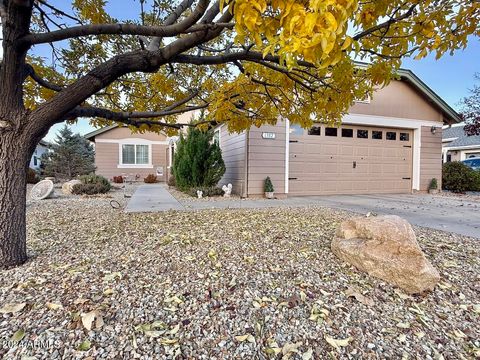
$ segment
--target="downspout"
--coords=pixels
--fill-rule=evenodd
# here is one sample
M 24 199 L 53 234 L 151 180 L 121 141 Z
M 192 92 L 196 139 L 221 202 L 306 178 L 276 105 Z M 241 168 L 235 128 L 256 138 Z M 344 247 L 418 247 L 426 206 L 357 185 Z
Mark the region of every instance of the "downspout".
M 248 178 L 249 150 L 249 130 L 246 131 L 245 148 L 244 169 L 244 182 L 242 198 L 247 198 L 248 196 Z

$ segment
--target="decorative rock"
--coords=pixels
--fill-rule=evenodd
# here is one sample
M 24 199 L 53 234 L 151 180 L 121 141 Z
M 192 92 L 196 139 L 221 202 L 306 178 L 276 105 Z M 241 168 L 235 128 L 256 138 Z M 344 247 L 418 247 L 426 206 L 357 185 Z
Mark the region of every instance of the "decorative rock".
M 432 290 L 441 278 L 438 272 L 425 257 L 416 240 L 415 234 L 411 226 L 406 220 L 394 215 L 356 218 L 342 222 L 337 232 L 336 237 L 331 244 L 332 251 L 336 256 L 373 276 L 395 285 L 401 288 L 408 293 L 421 293 L 428 290 Z
M 83 183 L 79 180 L 74 179 L 64 183 L 62 186 L 62 192 L 67 195 L 72 194 L 73 186 L 79 184 Z
M 199 190 L 197 190 L 197 196 L 199 199 L 203 197 L 203 191 Z
M 223 185 L 222 190 L 224 191 L 224 195 L 222 196 L 226 197 L 230 197 L 231 196 L 232 188 L 232 184 L 230 183 L 227 185 Z
M 54 185 L 52 181 L 50 180 L 42 180 L 36 184 L 32 187 L 30 195 L 33 200 L 42 200 L 47 198 L 51 196 L 54 192 Z

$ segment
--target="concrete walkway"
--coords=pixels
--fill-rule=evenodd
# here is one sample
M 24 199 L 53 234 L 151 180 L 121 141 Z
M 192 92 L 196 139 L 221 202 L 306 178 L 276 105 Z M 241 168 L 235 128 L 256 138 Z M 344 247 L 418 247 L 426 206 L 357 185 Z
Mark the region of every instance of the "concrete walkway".
M 184 208 L 168 191 L 163 184 L 150 184 L 148 185 L 143 185 L 139 186 L 128 203 L 125 212 L 155 212 L 173 210 L 183 210 Z
M 139 187 L 128 204 L 125 212 L 154 212 L 172 210 L 192 210 L 215 209 L 244 208 L 300 207 L 317 206 L 335 208 L 364 214 L 368 212 L 379 214 L 388 214 L 399 215 L 415 225 L 456 233 L 462 235 L 480 238 L 480 201 L 424 194 L 408 195 L 404 194 L 392 195 L 343 195 L 325 196 L 293 197 L 282 200 L 248 199 L 238 200 L 196 201 L 177 201 L 168 191 L 164 185 L 155 184 L 153 185 L 143 185 Z

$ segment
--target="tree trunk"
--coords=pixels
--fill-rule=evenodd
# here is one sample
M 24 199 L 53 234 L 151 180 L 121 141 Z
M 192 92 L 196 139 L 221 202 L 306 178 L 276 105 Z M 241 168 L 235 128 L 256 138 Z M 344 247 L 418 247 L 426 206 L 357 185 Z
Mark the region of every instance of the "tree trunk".
M 33 150 L 30 142 L 15 131 L 0 131 L 0 269 L 20 265 L 24 263 L 27 259 L 26 244 L 26 173 L 28 166 L 29 155 Z

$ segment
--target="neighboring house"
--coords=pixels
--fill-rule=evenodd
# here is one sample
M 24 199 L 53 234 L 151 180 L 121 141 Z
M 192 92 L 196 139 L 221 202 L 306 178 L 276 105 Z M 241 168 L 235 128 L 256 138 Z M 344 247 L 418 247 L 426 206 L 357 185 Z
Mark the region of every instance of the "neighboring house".
M 460 123 L 449 126 L 443 127 L 442 142 L 442 157 L 444 162 L 459 161 L 474 157 L 480 157 L 480 135 L 474 136 L 466 136 L 464 129 L 464 123 Z
M 432 178 L 436 178 L 440 183 L 442 176 L 442 125 L 460 122 L 459 115 L 409 70 L 399 70 L 400 80 L 396 80 L 386 87 L 376 92 L 373 100 L 357 102 L 343 119 L 342 125 L 338 128 L 319 123 L 306 130 L 296 125 L 290 126 L 288 119 L 275 125 L 251 129 L 240 134 L 229 134 L 224 124 L 217 128 L 226 168 L 226 172 L 219 185 L 232 183 L 234 191 L 242 196 L 262 196 L 264 180 L 268 175 L 273 183 L 276 195 L 280 197 L 288 196 L 342 194 L 409 193 L 416 191 L 426 191 Z
M 168 153 L 174 149 L 173 144 L 177 137 L 169 138 L 162 134 L 158 134 L 150 132 L 142 133 L 132 133 L 128 127 L 120 127 L 115 125 L 102 128 L 85 135 L 85 138 L 95 143 L 95 159 L 96 173 L 111 179 L 115 176 L 128 176 L 129 179 L 135 180 L 141 180 L 149 174 L 157 174 L 157 181 L 167 181 L 171 165 L 172 156 Z M 185 113 L 180 116 L 178 121 L 186 123 L 190 121 L 192 113 Z
M 40 140 L 40 141 L 37 145 L 33 154 L 30 161 L 29 167 L 35 170 L 40 170 L 41 164 L 41 156 L 48 151 L 49 143 L 43 140 Z

